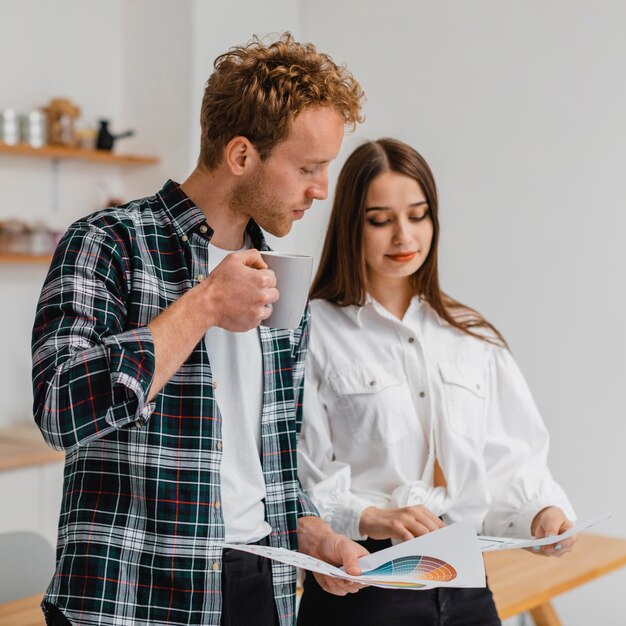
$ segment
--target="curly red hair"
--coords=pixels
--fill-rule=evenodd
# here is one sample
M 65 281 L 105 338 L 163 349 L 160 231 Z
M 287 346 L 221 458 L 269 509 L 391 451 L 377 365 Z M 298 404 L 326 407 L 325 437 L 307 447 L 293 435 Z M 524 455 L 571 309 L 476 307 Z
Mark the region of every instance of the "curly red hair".
M 247 45 L 235 47 L 215 59 L 213 72 L 206 83 L 201 112 L 201 146 L 199 164 L 213 170 L 220 162 L 224 148 L 232 138 L 239 135 L 244 136 L 253 143 L 261 158 L 265 159 L 276 145 L 287 138 L 292 120 L 305 108 L 311 106 L 333 106 L 343 117 L 346 124 L 353 127 L 362 120 L 361 105 L 364 94 L 359 84 L 345 66 L 338 66 L 328 55 L 318 52 L 313 44 L 296 42 L 290 33 L 285 33 L 276 41 L 265 45 L 256 35 Z

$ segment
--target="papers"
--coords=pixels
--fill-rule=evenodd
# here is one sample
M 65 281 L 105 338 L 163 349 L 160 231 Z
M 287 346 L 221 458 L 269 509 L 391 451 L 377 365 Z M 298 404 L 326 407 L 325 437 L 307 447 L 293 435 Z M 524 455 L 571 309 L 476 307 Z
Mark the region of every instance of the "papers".
M 358 563 L 362 569 L 362 576 L 350 576 L 342 569 L 310 556 L 285 549 L 254 545 L 224 544 L 225 547 L 255 554 L 310 571 L 374 586 L 387 588 L 421 590 L 437 587 L 485 587 L 485 571 L 480 546 L 473 525 L 467 522 L 460 522 L 361 558 Z
M 555 544 L 582 531 L 609 520 L 614 515 L 610 514 L 601 516 L 585 522 L 580 522 L 576 524 L 569 530 L 559 535 L 538 539 L 526 539 L 507 537 L 501 537 L 479 536 L 478 539 L 481 551 L 486 552 L 515 549 Z
M 438 587 L 485 587 L 485 574 L 482 553 L 496 551 L 554 544 L 610 519 L 613 514 L 601 516 L 585 522 L 580 522 L 560 535 L 537 539 L 528 539 L 505 537 L 476 536 L 473 524 L 464 522 L 454 524 L 361 558 L 359 564 L 362 570 L 362 576 L 349 576 L 344 570 L 308 555 L 286 549 L 255 545 L 224 543 L 224 547 L 250 553 L 313 572 L 377 587 L 400 589 L 423 590 Z

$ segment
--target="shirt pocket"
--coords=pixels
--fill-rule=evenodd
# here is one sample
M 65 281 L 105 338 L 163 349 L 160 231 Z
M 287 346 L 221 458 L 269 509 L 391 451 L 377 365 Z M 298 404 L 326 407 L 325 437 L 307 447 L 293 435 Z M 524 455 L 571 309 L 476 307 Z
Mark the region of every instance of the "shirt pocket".
M 439 363 L 439 370 L 443 385 L 443 392 L 446 405 L 448 422 L 451 428 L 462 435 L 478 438 L 483 436 L 483 417 L 485 409 L 485 396 L 484 369 L 474 364 L 454 363 Z
M 336 405 L 332 411 L 333 419 L 344 421 L 355 441 L 362 443 L 392 443 L 417 430 L 419 425 L 406 378 L 401 369 L 395 364 L 381 364 L 377 366 L 353 366 L 332 372 L 329 377 L 329 383 L 333 390 L 336 400 Z

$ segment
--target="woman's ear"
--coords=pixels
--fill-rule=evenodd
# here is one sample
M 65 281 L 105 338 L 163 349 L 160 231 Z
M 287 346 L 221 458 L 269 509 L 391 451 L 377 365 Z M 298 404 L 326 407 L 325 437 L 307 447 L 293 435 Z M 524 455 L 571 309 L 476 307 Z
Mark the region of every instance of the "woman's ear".
M 246 137 L 240 136 L 235 136 L 226 146 L 224 152 L 224 161 L 231 173 L 237 176 L 241 176 L 252 170 L 259 160 L 259 156 L 254 146 Z

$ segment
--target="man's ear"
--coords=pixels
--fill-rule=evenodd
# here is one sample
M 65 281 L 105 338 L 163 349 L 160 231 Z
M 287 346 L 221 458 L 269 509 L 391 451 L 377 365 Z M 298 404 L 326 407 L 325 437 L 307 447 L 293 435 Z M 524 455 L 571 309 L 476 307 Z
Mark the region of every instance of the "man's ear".
M 241 176 L 252 170 L 260 159 L 258 153 L 253 144 L 245 137 L 241 136 L 237 136 L 229 141 L 224 150 L 224 162 L 233 175 Z

